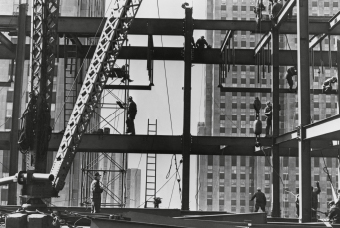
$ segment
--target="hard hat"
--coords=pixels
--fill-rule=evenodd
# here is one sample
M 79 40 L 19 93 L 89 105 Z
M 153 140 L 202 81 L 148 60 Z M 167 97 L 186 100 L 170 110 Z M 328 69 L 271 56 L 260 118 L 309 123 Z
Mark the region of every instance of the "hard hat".
M 95 177 L 100 176 L 101 176 L 97 171 L 94 176 L 97 176 Z
M 261 190 L 261 187 L 257 187 L 257 190 Z
M 271 102 L 269 101 L 266 102 L 267 105 L 271 105 Z

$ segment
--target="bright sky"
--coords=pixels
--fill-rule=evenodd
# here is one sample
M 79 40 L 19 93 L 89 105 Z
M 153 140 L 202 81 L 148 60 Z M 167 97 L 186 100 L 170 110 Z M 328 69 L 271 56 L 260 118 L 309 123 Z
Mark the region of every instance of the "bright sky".
M 158 124 L 158 135 L 182 135 L 183 127 L 183 92 L 182 88 L 184 85 L 184 61 L 166 61 L 165 64 L 168 85 L 170 105 L 170 111 L 172 120 L 173 134 L 171 128 L 164 65 L 164 61 L 154 61 L 154 86 L 151 91 L 130 91 L 137 105 L 138 112 L 135 121 L 136 134 L 147 134 L 147 122 L 150 118 L 150 123 L 154 123 L 157 118 Z M 204 78 L 203 65 L 195 65 L 192 69 L 192 93 L 191 116 L 191 135 L 197 135 L 197 123 L 204 120 Z M 181 208 L 180 197 L 177 181 L 173 178 L 161 189 L 157 195 L 164 198 L 160 208 Z M 159 0 L 159 9 L 161 18 L 185 18 L 184 11 L 181 7 L 183 0 Z M 146 67 L 146 60 L 141 61 L 131 61 L 130 77 L 134 80 L 133 85 L 148 85 L 148 77 Z M 146 154 L 142 155 L 138 154 L 130 154 L 128 168 L 138 168 L 142 170 L 141 189 L 141 203 L 144 202 L 146 158 Z M 166 176 L 170 166 L 171 159 L 171 155 L 158 155 L 157 162 L 157 190 L 167 181 Z M 142 4 L 137 15 L 138 18 L 158 18 L 157 0 L 143 0 Z M 191 156 L 191 168 L 190 210 L 196 210 L 196 204 L 195 199 L 196 191 L 196 156 Z M 204 19 L 206 14 L 206 0 L 187 1 L 193 8 L 193 19 Z M 163 43 L 164 47 L 183 47 L 184 37 L 163 37 Z M 147 46 L 147 36 L 135 36 L 129 35 L 129 43 L 132 46 Z M 161 36 L 154 36 L 154 46 L 161 46 Z M 202 35 L 204 35 L 204 31 L 195 31 L 194 36 L 195 40 Z M 107 109 L 103 111 L 103 117 L 107 116 L 115 110 Z M 105 102 L 116 102 L 108 95 Z M 119 119 L 119 129 L 122 129 L 123 117 Z M 121 60 L 116 62 L 120 67 L 124 62 Z M 114 91 L 116 95 L 122 96 L 122 92 Z M 172 166 L 171 175 L 175 170 L 175 165 Z M 173 187 L 174 187 L 171 203 L 169 204 Z M 112 0 L 106 0 L 108 6 Z M 177 161 L 181 160 L 181 156 L 177 156 Z

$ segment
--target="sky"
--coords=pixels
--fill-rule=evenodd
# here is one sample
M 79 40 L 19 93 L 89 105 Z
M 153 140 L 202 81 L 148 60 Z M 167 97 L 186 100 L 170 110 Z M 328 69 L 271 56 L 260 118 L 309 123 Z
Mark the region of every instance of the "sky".
M 183 131 L 183 92 L 182 88 L 184 85 L 184 61 L 154 61 L 154 85 L 151 91 L 141 91 L 131 90 L 130 93 L 137 105 L 137 113 L 135 121 L 136 134 L 147 134 L 147 126 L 148 118 L 154 124 L 157 118 L 158 130 L 158 135 L 182 135 Z M 159 208 L 181 208 L 181 203 L 179 189 L 176 178 L 172 178 L 170 181 L 166 178 L 171 162 L 174 162 L 171 155 L 157 155 L 157 191 L 164 183 L 168 182 L 156 195 L 162 197 L 163 201 Z M 204 122 L 204 73 L 203 65 L 197 64 L 192 67 L 191 132 L 192 135 L 197 135 L 197 122 Z M 158 0 L 160 18 L 185 18 L 185 12 L 181 7 L 183 0 Z M 134 80 L 130 85 L 149 85 L 148 74 L 146 68 L 146 60 L 131 60 L 130 65 L 130 78 Z M 141 179 L 141 203 L 144 203 L 146 159 L 146 154 L 129 154 L 128 168 L 138 168 L 142 170 Z M 158 18 L 157 0 L 143 0 L 136 18 Z M 196 203 L 195 196 L 197 192 L 196 185 L 196 181 L 197 177 L 196 172 L 196 156 L 191 156 L 190 187 L 190 210 L 196 210 Z M 187 1 L 193 8 L 193 19 L 206 19 L 206 0 L 189 0 Z M 174 36 L 163 36 L 163 47 L 183 47 L 184 37 Z M 130 46 L 147 46 L 147 36 L 128 35 Z M 120 131 L 122 131 L 124 121 L 122 116 L 113 120 L 111 124 Z M 161 36 L 154 36 L 154 46 L 162 47 Z M 111 95 L 106 95 L 104 103 L 112 103 L 116 101 Z M 113 109 L 102 109 L 102 116 L 106 117 L 114 111 Z M 203 31 L 194 31 L 194 36 L 195 40 L 206 33 Z M 122 98 L 123 91 L 113 91 L 114 94 Z M 166 79 L 167 77 L 168 90 L 170 105 L 170 112 L 168 101 Z M 119 59 L 116 63 L 120 66 L 125 62 Z M 175 169 L 173 163 L 170 176 L 174 173 Z M 177 154 L 177 162 L 179 162 L 182 156 Z M 106 0 L 108 7 L 113 0 Z M 182 175 L 182 169 L 179 174 Z M 112 115 L 108 120 L 112 119 Z

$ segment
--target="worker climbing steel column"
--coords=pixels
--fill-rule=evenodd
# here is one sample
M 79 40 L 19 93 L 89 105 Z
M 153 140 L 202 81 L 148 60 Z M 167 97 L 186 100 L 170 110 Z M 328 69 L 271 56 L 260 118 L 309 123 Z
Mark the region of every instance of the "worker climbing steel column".
M 323 84 L 323 85 L 322 89 L 323 93 L 328 94 L 330 94 L 332 90 L 332 84 L 337 82 L 337 77 L 335 76 L 332 77 L 326 80 Z
M 129 99 L 129 103 L 128 110 L 127 112 L 128 116 L 126 121 L 127 127 L 126 133 L 131 133 L 131 135 L 135 135 L 135 131 L 134 120 L 137 113 L 137 106 L 135 102 L 134 102 L 132 97 L 130 95 Z
M 289 86 L 289 90 L 292 91 L 292 88 L 294 83 L 292 79 L 293 76 L 297 76 L 297 67 L 295 66 L 291 66 L 293 67 L 288 68 L 286 72 L 285 77 Z
M 271 127 L 272 121 L 272 105 L 270 101 L 269 100 L 266 104 L 266 106 L 264 110 L 264 114 L 265 114 L 267 118 L 266 119 L 266 137 L 269 137 L 269 131 Z
M 91 213 L 100 213 L 101 201 L 101 195 L 103 191 L 103 189 L 100 185 L 100 182 L 101 176 L 97 171 L 95 174 L 95 177 L 91 184 L 91 201 L 92 199 L 91 208 Z

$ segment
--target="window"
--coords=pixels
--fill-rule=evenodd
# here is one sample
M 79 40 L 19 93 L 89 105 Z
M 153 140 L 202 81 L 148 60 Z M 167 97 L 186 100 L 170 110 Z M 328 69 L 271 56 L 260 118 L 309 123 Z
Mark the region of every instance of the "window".
M 234 11 L 238 11 L 238 6 L 237 5 L 233 5 L 232 11 L 233 10 Z
M 219 176 L 219 178 L 224 180 L 225 177 L 224 173 L 220 173 Z M 223 158 L 222 162 L 224 160 Z
M 314 158 L 314 167 L 319 167 L 320 162 L 319 158 Z
M 5 129 L 11 129 L 12 125 L 12 118 L 10 117 L 5 117 Z
M 211 173 L 207 173 L 207 177 L 208 179 L 212 179 L 213 178 L 213 174 Z
M 208 192 L 212 192 L 212 186 L 207 186 L 207 190 Z
M 237 166 L 237 156 L 232 156 L 232 166 Z
M 208 155 L 208 166 L 212 166 L 213 164 L 213 156 L 212 155 Z
M 246 9 L 247 11 L 246 6 L 241 6 L 241 11 L 246 11 Z
M 236 192 L 236 187 L 231 187 L 231 192 Z
M 232 115 L 232 119 L 233 121 L 237 121 L 237 115 Z
M 236 202 L 237 204 L 236 200 L 231 200 L 231 204 L 232 206 L 236 206 Z
M 212 205 L 212 199 L 207 199 L 207 205 Z
M 226 5 L 221 5 L 221 10 L 226 10 Z

